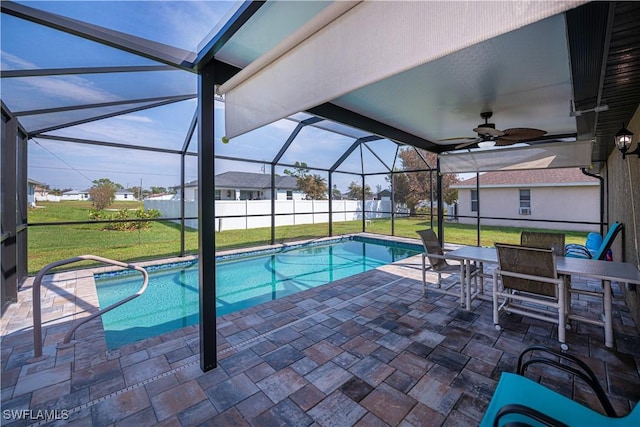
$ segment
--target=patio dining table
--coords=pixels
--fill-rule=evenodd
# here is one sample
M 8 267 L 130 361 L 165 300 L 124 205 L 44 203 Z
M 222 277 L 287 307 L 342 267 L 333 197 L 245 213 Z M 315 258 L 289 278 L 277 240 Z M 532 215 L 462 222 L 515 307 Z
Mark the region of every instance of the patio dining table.
M 575 275 L 600 280 L 603 287 L 603 320 L 588 319 L 577 315 L 570 315 L 569 319 L 589 322 L 603 327 L 605 332 L 605 345 L 609 348 L 613 347 L 612 296 L 611 281 L 632 284 L 640 284 L 640 270 L 631 263 L 566 257 L 557 257 L 557 272 L 561 275 Z M 470 274 L 471 264 L 477 262 L 481 264 L 488 263 L 497 264 L 497 253 L 495 247 L 485 247 L 465 246 L 447 253 L 447 258 L 458 260 L 461 266 L 461 275 L 464 284 L 461 288 L 461 299 L 467 310 L 471 310 L 471 300 L 477 297 L 482 298 L 483 294 L 482 284 L 477 292 L 472 292 L 472 282 Z

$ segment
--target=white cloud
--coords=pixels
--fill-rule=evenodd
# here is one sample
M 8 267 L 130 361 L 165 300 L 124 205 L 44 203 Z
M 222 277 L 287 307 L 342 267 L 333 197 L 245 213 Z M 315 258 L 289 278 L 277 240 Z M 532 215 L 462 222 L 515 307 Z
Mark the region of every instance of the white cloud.
M 54 96 L 62 99 L 66 99 L 83 104 L 99 103 L 120 100 L 120 98 L 104 90 L 94 87 L 93 83 L 83 78 L 72 76 L 54 76 L 50 77 L 42 77 L 25 79 L 25 84 L 31 86 L 35 89 L 40 91 L 41 94 Z
M 125 115 L 117 117 L 120 120 L 129 121 L 141 123 L 152 123 L 154 122 L 150 117 L 137 115 Z
M 4 50 L 0 50 L 0 54 L 2 59 L 2 70 L 28 69 L 32 69 L 37 68 L 36 65 L 30 62 L 12 54 L 8 53 Z
M 30 95 L 42 98 L 49 97 L 61 100 L 65 100 L 80 104 L 88 104 L 121 100 L 117 96 L 99 88 L 95 87 L 94 83 L 87 79 L 80 77 L 70 76 L 51 76 L 22 78 L 18 80 L 20 85 L 28 90 L 34 90 L 38 92 Z M 41 69 L 36 64 L 9 53 L 2 51 L 2 69 L 22 70 L 29 69 Z

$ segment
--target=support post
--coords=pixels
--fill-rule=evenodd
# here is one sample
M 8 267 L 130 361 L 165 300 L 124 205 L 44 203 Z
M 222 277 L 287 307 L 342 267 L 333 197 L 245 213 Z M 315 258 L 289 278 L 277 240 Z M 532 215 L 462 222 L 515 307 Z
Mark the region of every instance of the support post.
M 213 61 L 201 69 L 198 80 L 198 154 L 198 183 L 200 191 L 198 191 L 199 277 L 200 363 L 200 368 L 204 372 L 214 369 L 217 365 L 216 314 L 215 250 L 215 216 L 214 193 L 215 184 L 214 159 L 214 102 L 215 88 Z
M 16 180 L 17 166 L 17 150 L 18 128 L 16 119 L 6 115 L 3 107 L 2 116 L 2 137 L 0 158 L 2 159 L 1 178 L 1 201 L 2 209 L 0 210 L 2 227 L 1 270 L 0 274 L 2 291 L 2 311 L 6 308 L 6 303 L 16 302 L 19 278 L 17 259 L 18 250 L 17 243 L 17 193 L 18 189 Z

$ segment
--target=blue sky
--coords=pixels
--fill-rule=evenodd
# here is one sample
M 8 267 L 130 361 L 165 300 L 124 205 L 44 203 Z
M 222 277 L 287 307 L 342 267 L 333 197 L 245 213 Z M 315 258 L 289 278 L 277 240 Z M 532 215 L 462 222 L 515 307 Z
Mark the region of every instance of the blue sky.
M 29 143 L 29 177 L 55 188 L 85 189 L 91 186 L 91 180 L 108 178 L 126 187 L 141 185 L 145 188 L 153 186 L 168 187 L 180 184 L 180 156 L 137 150 L 119 149 L 36 138 Z M 229 1 L 202 2 L 180 1 L 139 2 L 135 1 L 67 1 L 63 2 L 37 1 L 22 4 L 196 52 L 213 33 L 215 23 L 225 19 L 237 3 Z M 196 93 L 198 76 L 182 70 L 150 73 L 130 73 L 125 85 L 121 75 L 96 74 L 2 79 L 3 98 L 12 111 L 51 108 L 156 96 Z M 152 65 L 153 61 L 2 14 L 2 70 L 96 66 Z M 129 144 L 159 147 L 178 150 L 183 146 L 189 125 L 196 109 L 196 100 L 188 100 L 166 106 L 52 131 L 53 135 Z M 224 134 L 223 103 L 216 103 L 216 154 L 270 162 L 297 124 L 289 120 L 281 120 L 266 127 L 234 139 L 227 146 L 219 141 Z M 315 128 L 304 129 L 282 159 L 285 163 L 303 162 L 323 168 L 330 167 L 354 139 Z M 30 129 L 46 128 L 48 124 L 83 119 L 84 111 L 22 117 Z M 385 168 L 369 151 L 364 149 L 362 159 L 358 150 L 342 165 L 343 170 L 357 172 L 363 159 L 366 172 L 385 172 Z M 217 160 L 216 173 L 232 170 L 263 172 L 260 164 Z M 396 146 L 389 141 L 370 143 L 382 158 L 392 159 Z M 351 181 L 360 181 L 356 175 L 336 174 L 333 182 L 344 192 Z M 198 178 L 196 157 L 188 156 L 186 162 L 186 181 Z M 383 175 L 367 178 L 367 183 L 373 190 L 378 185 L 387 186 Z M 195 152 L 197 148 L 193 139 L 191 150 Z M 279 167 L 275 172 L 282 174 L 285 168 Z M 326 172 L 312 171 L 325 177 Z

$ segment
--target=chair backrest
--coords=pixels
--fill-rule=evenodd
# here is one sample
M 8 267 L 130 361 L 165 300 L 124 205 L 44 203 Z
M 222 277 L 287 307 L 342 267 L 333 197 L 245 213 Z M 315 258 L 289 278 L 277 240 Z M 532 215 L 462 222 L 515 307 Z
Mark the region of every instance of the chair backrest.
M 509 272 L 549 278 L 557 278 L 556 259 L 555 255 L 552 249 L 543 249 L 496 243 L 495 246 L 497 250 L 499 268 L 501 272 Z M 530 293 L 552 297 L 557 297 L 557 286 L 551 283 L 502 275 L 502 283 L 504 288 L 512 289 Z
M 610 227 L 607 234 L 605 236 L 600 247 L 597 252 L 593 255 L 592 259 L 597 260 L 604 260 L 607 252 L 611 247 L 614 240 L 617 235 L 623 228 L 623 224 L 616 221 Z
M 559 233 L 541 232 L 533 231 L 523 231 L 521 234 L 521 240 L 520 244 L 523 246 L 537 248 L 547 249 L 552 248 L 556 256 L 564 256 L 565 252 L 565 233 Z
M 444 254 L 441 246 L 437 236 L 432 229 L 417 230 L 416 232 L 420 237 L 422 241 L 424 248 L 433 270 L 437 271 L 447 266 L 448 265 L 443 258 L 430 257 L 429 255 L 437 255 L 441 256 Z

